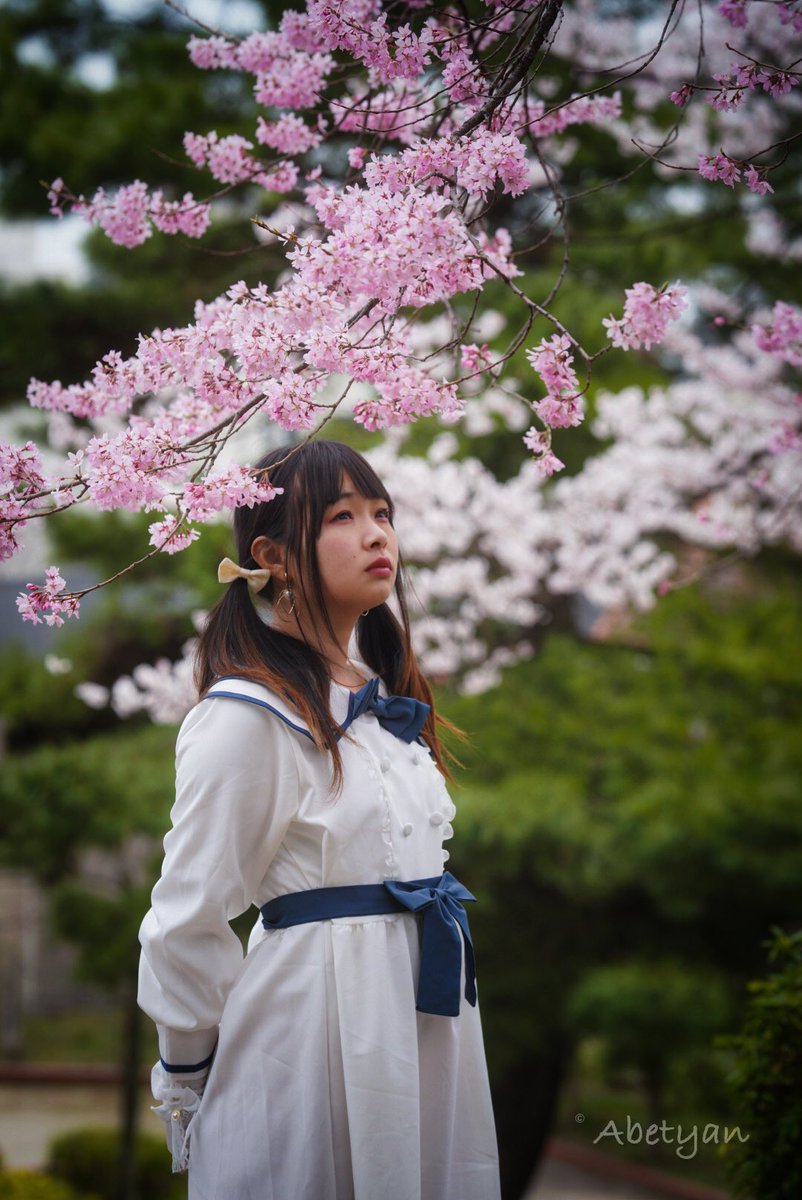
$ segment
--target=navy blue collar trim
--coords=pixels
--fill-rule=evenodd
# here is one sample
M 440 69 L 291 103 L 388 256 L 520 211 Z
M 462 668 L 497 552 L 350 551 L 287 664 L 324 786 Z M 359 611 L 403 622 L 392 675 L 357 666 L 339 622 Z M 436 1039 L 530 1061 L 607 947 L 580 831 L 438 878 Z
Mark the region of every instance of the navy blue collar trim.
M 260 706 L 274 713 L 285 725 L 314 742 L 313 735 L 305 726 L 294 722 L 284 713 L 266 701 L 237 692 L 217 690 L 213 692 L 208 692 L 204 699 L 225 698 L 237 699 Z M 348 707 L 345 720 L 338 728 L 336 735 L 336 740 L 340 740 L 355 719 L 355 713 L 365 692 L 375 686 L 374 680 L 381 679 L 375 675 L 364 684 L 357 692 L 349 691 Z M 226 676 L 215 682 L 223 682 L 223 679 L 241 679 L 247 682 L 255 682 L 247 677 L 241 676 Z M 415 739 L 416 743 L 425 746 L 425 742 L 419 735 Z
M 260 706 L 272 712 L 290 728 L 312 740 L 312 734 L 303 726 L 294 723 L 283 713 L 272 705 L 257 698 L 244 695 L 238 692 L 223 691 L 219 690 L 206 695 L 203 699 L 232 698 Z

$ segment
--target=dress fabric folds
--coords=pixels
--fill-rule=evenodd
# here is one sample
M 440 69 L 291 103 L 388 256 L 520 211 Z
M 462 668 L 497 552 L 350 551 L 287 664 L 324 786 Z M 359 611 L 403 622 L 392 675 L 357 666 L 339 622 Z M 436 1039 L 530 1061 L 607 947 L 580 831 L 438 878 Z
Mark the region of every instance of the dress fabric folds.
M 355 718 L 340 742 L 344 772 L 343 791 L 332 795 L 330 761 L 314 745 L 302 721 L 277 694 L 249 680 L 221 679 L 183 721 L 176 747 L 176 797 L 161 876 L 141 930 L 140 1005 L 158 1024 L 161 1057 L 169 1064 L 198 1064 L 215 1051 L 206 1086 L 189 1130 L 189 1200 L 499 1200 L 497 1150 L 479 1013 L 463 999 L 457 1018 L 415 1011 L 420 952 L 418 925 L 412 913 L 340 918 L 267 931 L 256 921 L 245 956 L 228 920 L 279 895 L 315 888 L 427 878 L 442 872 L 455 808 L 426 745 L 406 742 L 384 728 L 370 710 Z M 332 684 L 332 715 L 344 724 L 352 707 L 347 688 Z

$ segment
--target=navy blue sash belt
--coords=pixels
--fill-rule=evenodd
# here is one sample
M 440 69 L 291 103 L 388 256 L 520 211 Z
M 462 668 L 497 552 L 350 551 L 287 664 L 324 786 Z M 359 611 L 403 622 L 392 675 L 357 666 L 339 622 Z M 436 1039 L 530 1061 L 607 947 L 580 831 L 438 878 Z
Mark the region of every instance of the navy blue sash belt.
M 383 883 L 319 888 L 276 897 L 260 908 L 265 929 L 275 929 L 332 918 L 390 914 L 409 910 L 421 919 L 421 955 L 416 1007 L 418 1011 L 445 1016 L 458 1016 L 460 1008 L 460 986 L 463 943 L 465 951 L 465 998 L 473 1007 L 476 1003 L 475 960 L 464 901 L 475 901 L 475 897 L 448 871 L 441 876 L 405 882 L 386 879 Z

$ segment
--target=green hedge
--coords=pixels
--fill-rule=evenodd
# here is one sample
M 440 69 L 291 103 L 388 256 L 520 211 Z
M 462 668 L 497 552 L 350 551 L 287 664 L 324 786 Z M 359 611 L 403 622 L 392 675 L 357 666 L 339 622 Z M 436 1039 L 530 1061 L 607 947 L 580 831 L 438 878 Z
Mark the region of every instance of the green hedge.
M 80 1192 L 90 1193 L 99 1200 L 118 1200 L 120 1193 L 119 1164 L 120 1145 L 119 1134 L 113 1129 L 87 1128 L 64 1133 L 51 1143 L 46 1170 L 51 1174 Z M 163 1138 L 141 1133 L 137 1138 L 136 1153 L 138 1172 L 138 1200 L 182 1200 L 186 1195 L 186 1177 L 172 1174 L 169 1154 Z
M 747 1140 L 730 1142 L 726 1162 L 735 1194 L 748 1200 L 797 1200 L 802 1194 L 802 1155 L 800 1138 L 802 1129 L 802 930 L 790 934 L 775 928 L 769 947 L 769 961 L 777 969 L 766 978 L 749 984 L 751 996 L 740 1034 L 721 1040 L 738 1055 L 731 1080 L 740 1123 Z
M 96 1200 L 95 1196 L 77 1192 L 66 1183 L 50 1176 L 31 1170 L 16 1170 L 0 1174 L 0 1200 Z

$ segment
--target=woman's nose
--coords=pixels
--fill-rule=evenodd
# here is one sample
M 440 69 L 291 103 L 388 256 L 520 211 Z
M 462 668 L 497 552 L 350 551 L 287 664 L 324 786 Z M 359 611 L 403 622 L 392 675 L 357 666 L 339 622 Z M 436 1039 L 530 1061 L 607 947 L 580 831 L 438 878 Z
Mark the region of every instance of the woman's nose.
M 387 533 L 385 529 L 378 525 L 374 525 L 373 529 L 369 532 L 369 538 L 371 546 L 378 544 L 383 546 L 387 544 L 388 540 Z

